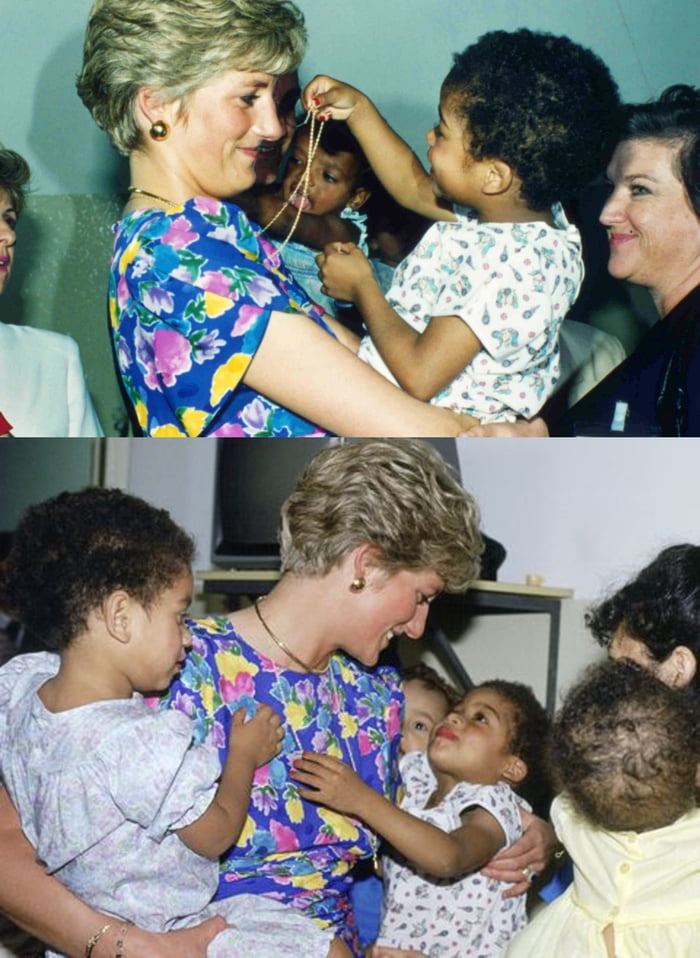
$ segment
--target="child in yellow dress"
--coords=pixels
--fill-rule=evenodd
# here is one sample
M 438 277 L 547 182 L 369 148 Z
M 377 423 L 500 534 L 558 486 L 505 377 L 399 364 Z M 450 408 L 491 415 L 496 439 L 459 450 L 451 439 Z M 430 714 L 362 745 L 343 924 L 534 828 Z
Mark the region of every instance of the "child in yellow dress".
M 553 765 L 561 792 L 552 805 L 552 822 L 574 862 L 574 880 L 565 893 L 536 916 L 533 922 L 510 942 L 506 958 L 539 958 L 566 954 L 570 958 L 639 958 L 643 956 L 688 956 L 700 954 L 700 863 L 697 852 L 700 835 L 700 811 L 696 807 L 695 789 L 699 754 L 696 699 L 690 694 L 674 691 L 628 660 L 596 666 L 569 694 L 553 728 Z

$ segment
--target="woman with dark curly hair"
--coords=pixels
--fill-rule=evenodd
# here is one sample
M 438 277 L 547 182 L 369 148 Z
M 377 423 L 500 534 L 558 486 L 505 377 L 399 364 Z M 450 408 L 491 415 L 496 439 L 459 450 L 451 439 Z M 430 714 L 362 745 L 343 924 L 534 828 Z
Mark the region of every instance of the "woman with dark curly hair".
M 489 32 L 458 55 L 441 88 L 438 124 L 428 132 L 430 172 L 426 172 L 408 146 L 394 133 L 365 94 L 329 77 L 316 77 L 304 91 L 305 103 L 322 117 L 346 119 L 382 183 L 399 202 L 436 222 L 398 269 L 386 300 L 365 257 L 351 245 L 335 244 L 319 259 L 324 283 L 332 295 L 356 303 L 369 330 L 358 355 L 419 399 L 466 413 L 486 424 L 535 415 L 550 394 L 559 376 L 559 326 L 579 292 L 583 271 L 579 232 L 566 221 L 561 206 L 603 169 L 614 144 L 619 103 L 617 87 L 606 66 L 593 52 L 563 37 L 523 30 Z
M 95 437 L 103 434 L 87 389 L 77 343 L 68 336 L 51 331 L 22 325 L 13 325 L 0 322 L 0 436 L 37 437 Z M 16 225 L 25 204 L 25 196 L 30 177 L 30 167 L 21 155 L 12 150 L 0 148 L 0 294 L 4 291 L 11 274 L 17 241 Z
M 700 834 L 700 812 L 696 806 L 696 777 L 700 752 L 697 707 L 693 697 L 680 695 L 632 662 L 616 662 L 595 666 L 568 694 L 552 730 L 552 760 L 559 794 L 552 806 L 552 820 L 574 863 L 574 883 L 562 896 L 542 910 L 527 929 L 515 938 L 505 953 L 510 958 L 536 958 L 563 954 L 584 955 L 588 958 L 612 958 L 616 955 L 691 956 L 700 953 L 700 869 L 696 855 Z
M 668 685 L 675 688 L 697 687 L 699 675 L 698 662 L 700 655 L 700 547 L 692 544 L 678 544 L 664 549 L 630 581 L 587 613 L 586 624 L 600 645 L 608 649 L 610 657 L 633 660 L 651 672 Z

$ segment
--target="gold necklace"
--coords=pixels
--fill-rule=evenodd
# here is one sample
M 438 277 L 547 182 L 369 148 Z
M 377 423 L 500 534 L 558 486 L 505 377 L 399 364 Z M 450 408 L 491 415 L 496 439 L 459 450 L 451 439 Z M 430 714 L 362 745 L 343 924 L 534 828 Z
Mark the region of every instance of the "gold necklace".
M 157 195 L 146 190 L 132 186 L 128 187 L 128 192 L 130 195 L 137 194 L 142 195 L 156 200 L 164 204 L 169 207 L 174 207 L 182 205 L 181 203 L 176 203 L 165 198 Z
M 254 601 L 254 608 L 260 622 L 268 635 L 279 649 L 293 661 L 297 665 L 301 667 L 304 671 L 316 674 L 323 674 L 328 670 L 329 661 L 321 668 L 315 668 L 305 663 L 288 648 L 286 644 L 276 637 L 268 625 L 263 617 L 259 606 L 261 599 L 259 598 Z
M 326 121 L 320 121 L 317 133 L 315 133 L 316 116 L 315 112 L 309 111 L 303 125 L 310 120 L 309 144 L 306 167 L 295 192 L 307 192 L 311 174 L 311 166 L 320 142 L 324 126 Z M 299 206 L 292 226 L 282 244 L 278 248 L 278 252 L 282 252 L 293 236 L 302 214 L 302 210 Z M 262 228 L 262 232 L 268 230 L 282 214 L 287 207 L 292 203 L 293 193 L 272 219 Z

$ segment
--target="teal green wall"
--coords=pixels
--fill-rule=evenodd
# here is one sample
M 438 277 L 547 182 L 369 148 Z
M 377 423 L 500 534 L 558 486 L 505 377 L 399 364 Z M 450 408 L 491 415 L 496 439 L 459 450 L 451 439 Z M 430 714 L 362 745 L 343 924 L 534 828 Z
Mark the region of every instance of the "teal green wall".
M 16 274 L 0 305 L 0 320 L 65 331 L 79 341 L 88 384 L 107 435 L 120 435 L 124 425 L 124 412 L 113 372 L 106 328 L 106 259 L 110 248 L 109 223 L 119 210 L 119 195 L 127 184 L 126 161 L 112 149 L 77 97 L 74 86 L 81 59 L 82 35 L 92 0 L 0 0 L 3 47 L 0 69 L 0 142 L 21 152 L 31 164 L 33 194 L 20 226 Z M 696 0 L 568 0 L 298 0 L 308 20 L 310 43 L 301 74 L 304 81 L 321 71 L 355 84 L 371 95 L 389 120 L 421 156 L 425 154 L 424 132 L 435 122 L 440 83 L 450 66 L 451 56 L 489 29 L 527 27 L 566 34 L 592 48 L 608 63 L 626 100 L 647 100 L 673 82 L 700 83 L 696 54 L 700 37 L 700 7 Z

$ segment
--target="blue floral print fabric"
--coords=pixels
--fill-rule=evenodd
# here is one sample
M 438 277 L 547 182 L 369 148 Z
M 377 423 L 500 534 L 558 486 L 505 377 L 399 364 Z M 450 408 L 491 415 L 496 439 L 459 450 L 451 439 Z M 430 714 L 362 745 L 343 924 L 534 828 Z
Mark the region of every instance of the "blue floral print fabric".
M 225 755 L 232 714 L 240 707 L 252 714 L 257 703 L 269 703 L 282 718 L 286 731 L 282 754 L 256 771 L 248 817 L 238 844 L 222 857 L 218 898 L 247 893 L 263 895 L 296 907 L 325 927 L 333 925 L 356 953 L 361 955 L 348 899 L 354 863 L 373 854 L 373 836 L 361 822 L 300 799 L 295 783 L 288 776 L 294 760 L 305 750 L 334 755 L 349 764 L 371 787 L 393 801 L 398 780 L 397 755 L 403 697 L 395 669 L 384 667 L 368 670 L 338 652 L 332 657 L 328 669 L 321 674 L 296 672 L 282 668 L 247 645 L 227 618 L 210 618 L 189 624 L 194 641 L 185 665 L 163 704 L 183 711 L 193 719 L 195 742 L 213 744 Z
M 197 197 L 172 210 L 141 209 L 129 214 L 116 225 L 109 294 L 110 321 L 117 364 L 125 390 L 143 433 L 155 437 L 279 437 L 327 435 L 323 430 L 244 385 L 242 379 L 265 334 L 272 311 L 303 313 L 332 335 L 321 314 L 281 265 L 278 253 L 236 205 L 203 197 Z

